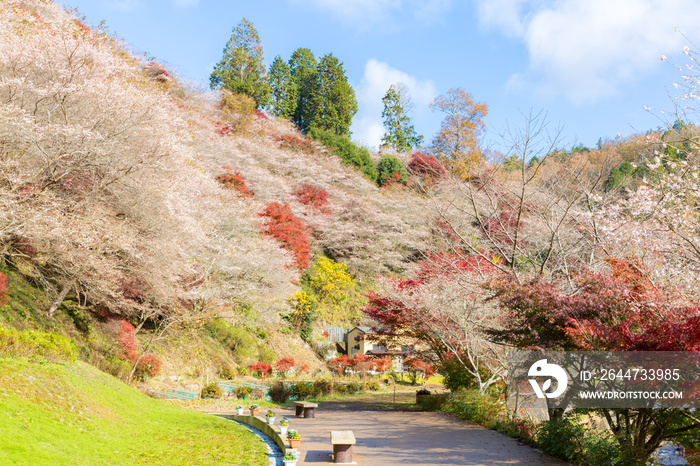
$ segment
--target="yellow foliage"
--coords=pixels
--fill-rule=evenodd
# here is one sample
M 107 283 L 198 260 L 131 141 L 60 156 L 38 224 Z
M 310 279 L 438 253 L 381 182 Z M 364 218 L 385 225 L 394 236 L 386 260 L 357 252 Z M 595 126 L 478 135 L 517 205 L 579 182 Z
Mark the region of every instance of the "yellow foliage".
M 441 111 L 447 114 L 441 125 L 440 131 L 433 140 L 433 147 L 437 155 L 452 172 L 459 176 L 465 177 L 473 172 L 481 157 L 478 138 L 484 128 L 483 118 L 488 114 L 488 107 L 485 103 L 477 102 L 473 99 L 472 95 L 461 88 L 449 89 L 446 95 L 438 96 L 431 104 L 431 109 Z
M 360 316 L 357 290 L 355 282 L 347 271 L 347 265 L 343 263 L 338 263 L 322 256 L 309 270 L 305 279 L 309 289 L 319 304 L 318 311 L 318 317 L 327 322 L 349 322 L 358 320 Z

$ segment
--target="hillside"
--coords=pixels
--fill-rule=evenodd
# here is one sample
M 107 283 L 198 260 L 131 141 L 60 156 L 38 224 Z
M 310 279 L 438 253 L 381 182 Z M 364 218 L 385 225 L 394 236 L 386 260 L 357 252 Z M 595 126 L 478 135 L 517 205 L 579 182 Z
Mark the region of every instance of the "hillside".
M 287 206 L 303 226 L 299 237 L 308 237 L 310 271 L 321 257 L 346 266 L 352 281 L 353 309 L 334 318 L 332 310 L 319 325 L 349 323 L 347 315 L 357 316 L 362 291 L 371 288 L 375 274 L 407 272 L 424 249 L 433 215 L 420 191 L 402 188 L 381 188 L 323 146 L 306 139 L 291 123 L 256 112 L 246 126 L 236 126 L 238 115 L 222 111 L 219 95 L 182 86 L 172 72 L 132 54 L 125 45 L 102 30 L 90 28 L 59 5 L 44 1 L 5 2 L 0 13 L 0 132 L 2 164 L 0 171 L 0 241 L 3 253 L 2 273 L 9 279 L 2 298 L 8 303 L 2 314 L 4 323 L 21 328 L 36 327 L 68 334 L 81 343 L 83 358 L 123 378 L 130 372 L 119 359 L 119 325 L 124 320 L 134 327 L 139 348 L 158 353 L 166 373 L 200 378 L 221 368 L 292 355 L 317 369 L 321 368 L 310 349 L 285 327 L 280 315 L 293 311 L 290 302 L 301 289 L 302 271 L 292 246 L 269 235 L 270 217 L 261 216 L 273 205 Z M 299 194 L 303 189 L 327 193 L 328 204 L 319 209 Z M 226 319 L 224 335 L 205 326 L 216 316 Z M 236 358 L 235 349 L 250 349 Z M 338 308 L 330 300 L 327 309 Z
M 153 399 L 84 363 L 36 363 L 25 360 L 0 359 L 0 415 L 4 419 L 0 428 L 0 460 L 1 464 L 62 465 L 87 464 L 93 465 L 172 464 L 262 464 L 267 461 L 266 447 L 261 440 L 245 428 L 222 419 L 169 405 Z

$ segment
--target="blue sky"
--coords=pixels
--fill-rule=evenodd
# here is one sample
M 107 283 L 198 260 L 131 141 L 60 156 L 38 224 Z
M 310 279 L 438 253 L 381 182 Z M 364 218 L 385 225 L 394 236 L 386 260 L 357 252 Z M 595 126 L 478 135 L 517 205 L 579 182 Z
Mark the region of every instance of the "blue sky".
M 681 79 L 681 73 L 672 63 L 685 65 L 683 46 L 690 45 L 681 33 L 693 42 L 700 19 L 700 2 L 683 0 L 256 0 L 238 1 L 202 0 L 63 0 L 64 7 L 77 8 L 93 26 L 106 19 L 107 27 L 139 53 L 145 52 L 172 68 L 186 80 L 206 87 L 213 65 L 218 62 L 233 27 L 244 17 L 253 23 L 261 38 L 266 66 L 279 54 L 286 61 L 299 46 L 309 48 L 319 58 L 330 51 L 341 60 L 357 96 L 359 110 L 353 121 L 353 139 L 374 148 L 382 135 L 381 98 L 391 84 L 401 82 L 409 87 L 414 105 L 412 116 L 415 128 L 429 142 L 439 128 L 443 115 L 429 111 L 429 102 L 452 87 L 461 87 L 489 106 L 483 145 L 502 150 L 500 135 L 508 127 L 523 127 L 523 113 L 545 111 L 550 130 L 563 127 L 561 148 L 580 143 L 593 147 L 598 140 L 645 131 L 662 124 L 660 110 L 672 111 L 673 83 Z M 661 54 L 669 57 L 667 63 L 660 60 Z

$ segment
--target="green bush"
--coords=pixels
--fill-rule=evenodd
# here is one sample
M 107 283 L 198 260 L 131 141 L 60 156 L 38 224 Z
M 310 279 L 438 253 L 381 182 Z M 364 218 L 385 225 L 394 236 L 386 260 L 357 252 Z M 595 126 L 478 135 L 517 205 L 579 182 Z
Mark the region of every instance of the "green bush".
M 225 320 L 217 318 L 212 320 L 207 323 L 207 327 L 214 338 L 231 350 L 236 361 L 240 364 L 245 365 L 252 360 L 256 358 L 258 343 L 256 336 L 244 326 L 237 326 L 230 323 Z
M 219 399 L 223 396 L 223 392 L 221 388 L 218 384 L 214 383 L 209 383 L 204 386 L 202 390 L 200 395 L 202 399 L 210 398 L 213 399 Z
M 567 416 L 560 420 L 540 423 L 537 433 L 537 445 L 543 452 L 570 462 L 586 466 L 632 466 L 634 463 L 624 459 L 618 443 L 610 433 L 589 430 L 584 427 L 575 416 Z
M 273 402 L 278 403 L 284 403 L 288 401 L 289 397 L 293 394 L 291 389 L 286 387 L 283 382 L 279 381 L 269 389 L 268 394 Z
M 75 343 L 69 338 L 61 335 L 34 330 L 24 330 L 20 331 L 13 328 L 0 327 L 0 355 L 7 357 L 26 357 L 32 360 L 38 360 L 51 362 L 66 361 L 72 361 L 76 359 L 78 352 Z
M 329 379 L 316 379 L 313 383 L 315 396 L 325 396 L 331 393 L 332 385 L 332 381 Z
M 396 157 L 392 155 L 383 155 L 381 158 L 377 167 L 377 177 L 376 179 L 379 186 L 383 186 L 392 182 L 397 181 L 403 184 L 406 184 L 408 177 L 408 173 L 403 163 Z
M 366 148 L 358 146 L 351 142 L 347 136 L 339 136 L 329 131 L 316 128 L 311 128 L 308 133 L 309 137 L 320 142 L 327 148 L 342 159 L 344 163 L 355 166 L 368 178 L 374 181 L 377 179 L 377 174 L 369 152 Z
M 316 397 L 316 390 L 313 383 L 307 382 L 297 382 L 291 386 L 291 390 L 293 395 L 297 396 L 299 400 L 304 400 L 308 398 Z
M 503 405 L 497 398 L 491 395 L 478 393 L 478 390 L 460 390 L 447 400 L 447 410 L 453 412 L 462 419 L 468 420 L 482 425 L 487 426 L 501 414 L 503 410 Z
M 420 398 L 419 406 L 422 411 L 441 411 L 442 407 L 446 402 L 448 398 L 448 394 L 432 394 L 429 396 L 425 396 Z
M 362 391 L 362 385 L 358 382 L 351 382 L 345 385 L 345 393 L 349 394 L 353 394 L 358 393 Z
M 450 356 L 443 364 L 444 377 L 443 382 L 444 387 L 452 392 L 456 392 L 461 389 L 466 389 L 475 388 L 476 384 L 476 380 L 474 376 L 468 372 L 455 356 Z
M 235 396 L 239 399 L 248 398 L 252 392 L 252 388 L 247 386 L 240 386 L 235 388 L 234 388 L 233 392 Z
M 378 391 L 380 388 L 380 386 L 378 382 L 376 381 L 370 381 L 365 384 L 365 389 L 367 390 L 374 391 Z

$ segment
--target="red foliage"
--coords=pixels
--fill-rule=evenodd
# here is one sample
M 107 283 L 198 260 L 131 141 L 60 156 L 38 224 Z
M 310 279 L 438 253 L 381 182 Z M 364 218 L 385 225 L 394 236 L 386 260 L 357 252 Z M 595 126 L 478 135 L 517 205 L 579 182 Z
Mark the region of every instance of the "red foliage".
M 214 123 L 216 133 L 222 135 L 228 135 L 232 133 L 231 129 L 228 124 L 225 123 L 220 121 L 218 121 Z
M 142 356 L 138 363 L 137 371 L 146 376 L 151 377 L 157 375 L 160 371 L 161 367 L 161 363 L 158 358 L 151 354 L 147 354 Z
M 133 326 L 125 320 L 121 320 L 117 339 L 117 343 L 121 351 L 118 355 L 120 359 L 132 362 L 136 360 L 138 356 L 137 351 L 138 348 L 135 337 L 135 330 Z
M 291 134 L 285 134 L 277 136 L 272 136 L 273 140 L 279 145 L 279 147 L 295 151 L 310 154 L 316 154 L 317 150 L 316 145 L 311 140 Z
M 257 362 L 249 366 L 250 373 L 256 373 L 263 379 L 268 376 L 272 373 L 272 369 L 271 365 L 263 362 Z
M 313 207 L 323 213 L 329 214 L 331 210 L 327 207 L 328 203 L 328 195 L 327 191 L 313 185 L 308 184 L 304 184 L 294 193 L 299 202 L 305 205 Z
M 244 198 L 250 198 L 251 194 L 247 188 L 245 181 L 239 171 L 234 171 L 229 167 L 224 167 L 227 171 L 227 173 L 220 175 L 216 176 L 216 180 L 220 182 L 224 187 L 238 191 Z
M 29 257 L 34 257 L 38 252 L 32 241 L 30 239 L 23 237 L 15 237 L 12 241 L 12 245 L 16 250 Z
M 342 375 L 347 369 L 351 368 L 351 360 L 347 355 L 343 355 L 338 357 L 334 358 L 328 360 L 327 363 L 329 370 L 338 374 L 338 375 Z
M 409 356 L 403 360 L 404 368 L 409 372 L 414 374 L 417 373 L 423 373 L 427 377 L 433 375 L 436 371 L 434 366 L 420 358 L 413 356 Z
M 462 274 L 473 274 L 486 275 L 494 273 L 497 269 L 494 263 L 480 256 L 440 252 L 429 255 L 429 257 L 419 263 L 419 268 L 416 274 L 416 282 L 421 283 L 429 282 L 437 277 L 451 277 Z
M 8 279 L 4 274 L 0 272 L 0 305 L 2 305 L 7 304 L 8 292 Z
M 254 113 L 256 118 L 266 120 L 268 120 L 268 118 L 266 114 L 260 110 L 256 108 Z
M 137 277 L 131 279 L 128 281 L 124 280 L 120 280 L 120 290 L 124 298 L 134 301 L 143 302 L 146 298 L 142 291 L 148 289 L 148 284 L 142 279 Z
M 283 245 L 281 246 L 291 252 L 295 258 L 295 265 L 304 270 L 309 263 L 310 244 L 303 222 L 294 215 L 287 204 L 283 205 L 276 202 L 272 202 L 267 204 L 260 216 L 267 218 L 266 224 L 263 230 L 265 235 L 273 237 Z
M 518 223 L 518 216 L 515 210 L 508 208 L 500 212 L 497 216 L 488 218 L 481 222 L 480 226 L 482 231 L 490 240 L 503 245 L 512 245 L 516 230 L 523 227 L 523 218 Z
M 446 171 L 440 162 L 435 157 L 419 152 L 414 152 L 407 167 L 409 172 L 413 174 L 423 176 L 433 182 L 438 179 L 443 177 L 446 175 Z
M 300 362 L 296 364 L 296 367 L 298 372 L 306 374 L 310 373 L 309 372 L 309 368 L 308 364 Z
M 282 374 L 286 374 L 294 367 L 295 363 L 294 359 L 290 357 L 282 358 L 278 360 L 275 364 L 275 369 Z
M 577 277 L 578 293 L 570 295 L 562 293 L 555 284 L 538 281 L 520 285 L 513 280 L 504 280 L 494 286 L 500 303 L 508 312 L 504 319 L 504 330 L 494 332 L 496 337 L 517 347 L 536 349 L 646 351 L 700 351 L 700 311 L 697 304 L 681 300 L 669 290 L 654 287 L 641 267 L 633 262 L 612 259 L 608 261 L 612 269 L 610 273 L 584 273 Z
M 374 366 L 376 371 L 383 374 L 385 372 L 389 370 L 393 366 L 393 362 L 391 358 L 387 356 L 387 357 L 382 358 L 378 358 L 374 360 Z

